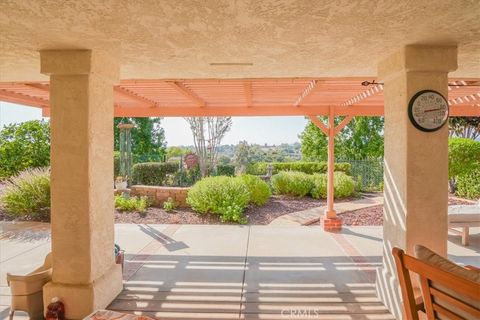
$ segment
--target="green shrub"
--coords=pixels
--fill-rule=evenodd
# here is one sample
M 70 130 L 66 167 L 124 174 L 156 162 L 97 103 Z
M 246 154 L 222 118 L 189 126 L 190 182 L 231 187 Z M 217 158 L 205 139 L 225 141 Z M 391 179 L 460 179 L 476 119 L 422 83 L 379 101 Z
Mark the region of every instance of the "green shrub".
M 223 176 L 234 176 L 235 174 L 235 167 L 234 165 L 226 164 L 218 164 L 217 167 L 216 175 Z
M 172 174 L 178 171 L 179 165 L 177 162 L 149 162 L 145 163 L 139 163 L 134 165 L 132 169 L 132 180 L 133 184 L 148 185 L 159 186 L 165 184 L 167 174 Z
M 115 208 L 121 211 L 126 211 L 128 212 L 132 211 L 145 212 L 149 205 L 148 197 L 145 196 L 141 197 L 133 196 L 135 197 L 125 197 L 120 195 L 116 195 L 118 196 L 115 196 Z
M 33 120 L 17 124 L 12 124 L 4 127 L 0 132 L 0 179 L 7 178 L 20 172 L 28 168 L 45 167 L 49 165 L 50 161 L 50 127 L 49 123 L 44 121 Z
M 327 174 L 314 174 L 312 178 L 313 179 L 313 183 L 314 185 L 311 191 L 311 194 L 313 198 L 320 199 L 325 199 L 327 196 L 327 187 L 328 179 Z
M 338 198 L 348 197 L 354 194 L 355 188 L 355 181 L 349 176 L 342 172 L 334 172 L 334 197 Z M 327 188 L 328 178 L 326 174 L 316 174 L 312 176 L 314 186 L 311 191 L 312 197 L 318 199 L 327 197 Z
M 457 176 L 457 195 L 468 198 L 472 199 L 476 199 L 480 198 L 480 169 L 461 175 Z
M 449 138 L 449 150 L 448 154 L 449 160 L 449 177 L 454 178 L 458 176 L 467 174 L 471 172 L 480 170 L 480 141 L 476 141 L 471 139 L 463 138 Z
M 312 176 L 302 172 L 290 171 L 282 171 L 272 177 L 271 181 L 272 187 L 276 194 L 280 194 L 296 196 L 302 197 L 310 193 L 310 192 L 313 187 L 313 181 Z
M 267 202 L 271 195 L 271 190 L 267 183 L 258 177 L 251 175 L 243 175 L 239 177 L 246 185 L 248 189 L 250 196 L 249 202 L 254 204 L 258 206 L 263 206 Z
M 33 169 L 28 169 L 12 177 L 6 182 L 6 186 L 3 194 L 0 199 L 7 213 L 10 215 L 18 217 L 23 216 L 39 217 L 48 213 L 50 205 L 50 172 L 48 168 L 37 168 Z
M 334 175 L 334 196 L 337 198 L 342 198 L 352 196 L 355 190 L 355 182 L 351 176 L 349 176 L 342 172 L 335 172 Z
M 234 177 L 219 176 L 215 177 L 208 177 L 201 180 L 191 187 L 188 193 L 187 202 L 194 210 L 200 213 L 205 213 L 210 212 L 221 216 L 222 221 L 230 221 L 242 223 L 246 223 L 246 219 L 243 215 L 243 211 L 248 205 L 250 198 L 250 194 L 246 185 L 241 179 Z
M 274 162 L 270 163 L 264 162 L 258 162 L 250 164 L 247 168 L 247 173 L 254 175 L 263 175 L 267 174 L 267 169 L 270 164 L 272 167 L 272 173 L 275 174 L 279 173 L 281 171 L 296 171 L 305 173 L 309 174 L 320 173 L 327 173 L 327 162 L 298 162 Z M 348 163 L 344 163 L 340 162 L 335 164 L 335 171 L 341 171 L 347 174 L 351 174 L 351 165 Z
M 163 208 L 166 212 L 170 212 L 174 210 L 175 208 L 175 204 L 172 198 L 170 196 L 163 204 Z

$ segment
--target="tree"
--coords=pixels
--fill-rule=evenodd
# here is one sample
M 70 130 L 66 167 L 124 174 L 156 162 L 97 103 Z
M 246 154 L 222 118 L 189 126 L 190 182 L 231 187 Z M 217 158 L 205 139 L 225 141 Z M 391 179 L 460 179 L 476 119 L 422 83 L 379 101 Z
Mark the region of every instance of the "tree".
M 465 138 L 450 138 L 448 146 L 449 169 L 449 183 L 450 191 L 455 193 L 457 178 L 461 176 L 467 176 L 475 172 L 480 171 L 480 142 Z
M 231 117 L 187 117 L 185 119 L 189 124 L 192 131 L 194 142 L 195 151 L 199 159 L 199 163 L 200 171 L 203 177 L 207 176 L 210 171 L 215 169 L 217 162 L 218 148 L 222 139 L 230 129 L 232 124 L 232 120 Z
M 480 136 L 480 117 L 451 117 L 449 120 L 449 133 L 450 137 L 456 137 L 467 138 L 475 140 Z
M 219 156 L 218 160 L 218 164 L 223 165 L 228 165 L 231 163 L 231 159 L 228 156 L 222 155 L 220 156 Z
M 342 131 L 339 135 L 340 144 L 339 149 L 340 158 L 353 159 L 378 158 L 383 157 L 384 149 L 384 117 L 355 117 Z
M 384 119 L 380 117 L 355 117 L 340 133 L 335 136 L 335 154 L 336 158 L 353 159 L 376 158 L 383 156 L 383 150 L 384 142 L 383 135 Z M 326 135 L 311 122 L 309 122 L 302 133 L 300 134 L 302 154 L 305 160 L 314 161 L 326 161 L 328 152 L 328 143 Z M 337 125 L 341 120 L 338 116 L 334 121 Z
M 304 130 L 299 136 L 301 140 L 301 150 L 303 158 L 308 161 L 326 161 L 327 159 L 328 141 L 326 136 L 316 125 L 309 121 Z M 335 138 L 335 153 L 338 154 L 338 134 Z M 322 117 L 324 121 L 326 117 Z
M 166 147 L 164 130 L 161 126 L 161 118 L 114 118 L 114 149 L 119 151 L 119 130 L 116 125 L 123 121 L 127 121 L 134 124 L 136 128 L 133 128 L 131 133 L 132 139 L 132 153 L 134 157 L 143 161 L 159 161 L 164 159 L 166 151 Z
M 166 158 L 169 159 L 173 157 L 178 157 L 182 156 L 185 152 L 185 150 L 180 147 L 176 146 L 172 146 L 167 148 L 166 149 Z
M 235 148 L 234 161 L 236 167 L 238 172 L 241 173 L 245 173 L 248 165 L 251 161 L 251 149 L 247 141 L 240 141 Z
M 16 124 L 12 124 L 4 127 L 0 132 L 0 178 L 6 178 L 28 168 L 43 167 L 48 166 L 50 162 L 50 127 L 49 123 L 45 121 L 34 120 Z

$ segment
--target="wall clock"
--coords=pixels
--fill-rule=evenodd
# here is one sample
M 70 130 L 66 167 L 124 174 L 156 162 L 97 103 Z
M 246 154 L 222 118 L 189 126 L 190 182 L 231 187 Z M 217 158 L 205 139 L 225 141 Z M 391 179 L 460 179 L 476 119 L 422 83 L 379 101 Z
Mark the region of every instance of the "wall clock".
M 410 120 L 415 127 L 420 130 L 426 132 L 432 132 L 440 129 L 448 120 L 449 111 L 447 100 L 438 92 L 431 90 L 424 90 L 415 94 L 410 100 L 408 108 L 408 112 Z

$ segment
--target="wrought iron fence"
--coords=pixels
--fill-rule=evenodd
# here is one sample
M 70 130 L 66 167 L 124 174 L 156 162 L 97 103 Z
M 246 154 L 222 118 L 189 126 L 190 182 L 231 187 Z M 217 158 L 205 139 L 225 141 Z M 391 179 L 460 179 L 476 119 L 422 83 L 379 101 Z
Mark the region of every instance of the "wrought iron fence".
M 335 161 L 340 162 L 346 162 L 351 164 L 351 175 L 357 182 L 361 191 L 379 191 L 383 190 L 383 172 L 384 168 L 383 163 L 383 158 L 379 158 L 377 159 L 339 159 Z

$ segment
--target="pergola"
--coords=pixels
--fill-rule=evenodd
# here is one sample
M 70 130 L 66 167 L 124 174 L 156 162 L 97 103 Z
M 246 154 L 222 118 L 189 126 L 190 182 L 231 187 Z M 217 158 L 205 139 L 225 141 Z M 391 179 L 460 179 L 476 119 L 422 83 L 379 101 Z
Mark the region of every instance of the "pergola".
M 117 85 L 113 85 L 114 97 L 114 116 L 119 117 L 180 117 L 203 116 L 306 116 L 328 137 L 328 178 L 326 219 L 322 220 L 324 229 L 328 231 L 337 231 L 341 229 L 341 220 L 337 219 L 334 207 L 334 137 L 356 116 L 384 116 L 383 83 L 378 83 L 374 78 L 329 78 L 229 79 L 203 79 L 123 80 Z M 0 84 L 0 100 L 41 108 L 43 116 L 50 117 L 49 82 L 14 82 Z M 449 79 L 448 94 L 449 112 L 450 116 L 480 116 L 480 80 L 471 78 L 467 79 Z M 342 120 L 336 127 L 333 119 L 338 116 L 343 116 Z M 322 122 L 317 116 L 328 116 L 328 122 Z
M 383 263 L 377 271 L 377 293 L 390 311 L 400 319 L 402 312 L 392 252 L 392 247 L 399 247 L 411 254 L 416 243 L 447 256 L 448 130 L 447 125 L 434 132 L 421 132 L 410 121 L 407 110 L 411 98 L 423 90 L 435 90 L 450 101 L 450 116 L 479 116 L 480 36 L 479 1 L 454 1 L 329 1 L 278 0 L 198 1 L 71 1 L 61 2 L 48 0 L 26 1 L 0 1 L 0 100 L 39 107 L 51 120 L 51 218 L 53 265 L 52 281 L 43 287 L 44 302 L 60 295 L 68 304 L 67 319 L 80 319 L 94 310 L 108 305 L 122 289 L 122 275 L 111 254 L 114 242 L 113 195 L 113 129 L 113 116 L 256 116 L 289 115 L 308 116 L 329 138 L 329 196 L 326 220 L 335 222 L 332 197 L 333 137 L 353 116 L 381 116 L 385 117 Z M 338 127 L 334 129 L 334 116 L 344 117 Z M 328 116 L 327 124 L 317 116 Z
M 357 77 L 353 78 L 286 78 L 268 79 L 199 79 L 123 80 L 113 86 L 114 96 L 114 117 L 172 117 L 207 116 L 328 116 L 332 107 L 336 116 L 383 116 L 384 108 L 383 83 L 378 83 L 373 77 Z M 50 117 L 49 82 L 0 82 L 0 100 L 41 108 L 43 116 Z M 448 100 L 450 107 L 450 116 L 476 116 L 480 114 L 480 80 L 473 78 L 451 78 L 448 84 Z

